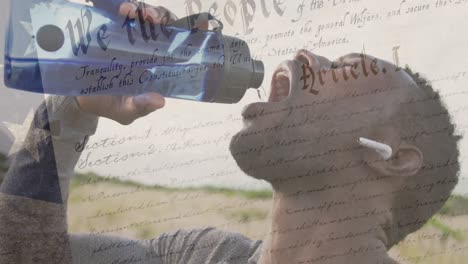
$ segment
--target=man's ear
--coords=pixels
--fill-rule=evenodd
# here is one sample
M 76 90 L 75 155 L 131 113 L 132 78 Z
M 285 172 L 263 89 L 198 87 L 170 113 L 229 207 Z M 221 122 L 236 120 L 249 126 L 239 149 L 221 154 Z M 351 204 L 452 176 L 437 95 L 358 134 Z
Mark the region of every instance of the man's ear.
M 421 151 L 416 146 L 412 145 L 402 142 L 399 146 L 398 150 L 394 150 L 394 154 L 389 160 L 370 163 L 369 166 L 380 173 L 387 176 L 412 176 L 418 173 L 422 166 L 423 162 L 423 155 Z

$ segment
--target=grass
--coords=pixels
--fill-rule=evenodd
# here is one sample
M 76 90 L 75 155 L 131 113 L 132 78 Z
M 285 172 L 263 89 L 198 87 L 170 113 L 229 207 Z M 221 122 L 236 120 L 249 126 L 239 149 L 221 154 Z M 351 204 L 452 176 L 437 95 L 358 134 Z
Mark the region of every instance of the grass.
M 235 220 L 241 223 L 245 223 L 253 221 L 261 220 L 265 220 L 267 218 L 268 214 L 268 210 L 256 209 L 244 209 L 240 210 L 237 210 L 228 214 L 228 218 Z
M 440 221 L 437 217 L 433 217 L 425 224 L 431 226 L 442 233 L 441 240 L 442 241 L 451 238 L 457 241 L 461 242 L 465 240 L 465 236 L 464 235 L 460 230 L 454 229 Z
M 76 233 L 89 232 L 93 230 L 119 229 L 114 235 L 143 239 L 155 237 L 165 232 L 185 228 L 194 228 L 206 226 L 213 226 L 241 233 L 249 237 L 261 239 L 260 234 L 265 232 L 264 228 L 271 205 L 272 191 L 253 191 L 211 187 L 185 188 L 169 188 L 157 185 L 143 186 L 138 183 L 111 177 L 101 177 L 95 174 L 79 174 L 72 177 L 70 191 L 68 213 L 70 231 Z M 175 221 L 163 221 L 156 224 L 146 223 L 141 226 L 121 229 L 132 223 L 152 221 L 173 217 L 182 214 L 187 216 Z M 101 193 L 112 198 L 90 200 L 89 198 Z M 138 188 L 142 188 L 141 192 L 131 193 Z M 113 197 L 114 194 L 126 194 Z
M 92 202 L 83 202 L 83 198 L 99 192 L 116 193 L 141 187 L 138 183 L 130 181 L 123 181 L 117 178 L 102 178 L 94 174 L 78 175 L 72 179 L 72 185 L 69 203 L 69 223 L 71 232 L 88 232 L 93 229 L 98 230 L 125 226 L 131 223 L 157 219 L 169 218 L 179 213 L 191 215 L 179 220 L 166 221 L 155 224 L 148 224 L 119 231 L 111 234 L 140 239 L 147 239 L 155 237 L 165 232 L 207 226 L 214 226 L 228 231 L 240 233 L 253 239 L 263 239 L 263 235 L 267 232 L 271 221 L 268 215 L 271 209 L 272 195 L 271 191 L 249 191 L 210 187 L 188 188 L 170 188 L 159 186 L 146 186 L 144 191 L 132 195 L 131 200 L 127 197 L 120 197 Z M 426 223 L 423 228 L 411 234 L 403 241 L 391 249 L 390 255 L 401 264 L 465 264 L 468 256 L 468 243 L 466 235 L 468 231 L 468 198 L 458 195 L 454 195 L 449 199 L 440 212 Z M 147 203 L 149 201 L 159 201 L 168 202 L 154 207 L 119 214 L 104 214 L 114 211 L 118 208 L 127 208 Z M 100 212 L 106 216 L 94 218 L 88 218 Z
M 460 195 L 452 195 L 447 201 L 442 208 L 439 213 L 443 215 L 454 216 L 456 216 L 468 214 L 468 198 Z
M 273 194 L 271 190 L 246 190 L 223 188 L 208 186 L 199 187 L 177 188 L 170 188 L 157 185 L 144 185 L 145 189 L 163 192 L 193 192 L 200 191 L 212 194 L 220 194 L 224 195 L 228 197 L 240 196 L 247 199 L 271 199 Z M 121 180 L 117 178 L 113 177 L 101 177 L 96 174 L 92 173 L 86 174 L 77 174 L 72 178 L 70 187 L 71 189 L 86 185 L 100 183 L 109 183 L 114 184 L 119 186 L 132 187 L 141 187 L 142 185 L 136 182 L 127 180 Z

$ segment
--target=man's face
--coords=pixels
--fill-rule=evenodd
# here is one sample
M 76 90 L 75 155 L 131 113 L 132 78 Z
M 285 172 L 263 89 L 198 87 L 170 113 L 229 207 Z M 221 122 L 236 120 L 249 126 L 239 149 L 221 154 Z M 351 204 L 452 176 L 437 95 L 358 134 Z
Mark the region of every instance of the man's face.
M 346 149 L 354 150 L 358 147 L 357 140 L 360 136 L 367 137 L 377 121 L 387 119 L 394 114 L 402 97 L 401 89 L 410 86 L 412 81 L 403 71 L 399 71 L 389 63 L 359 54 L 353 54 L 342 57 L 333 63 L 329 60 L 306 51 L 299 51 L 293 60 L 284 62 L 277 68 L 272 79 L 269 101 L 249 104 L 242 113 L 244 120 L 244 128 L 233 137 L 230 147 L 231 153 L 242 170 L 251 176 L 273 182 L 279 178 L 304 175 L 311 169 L 318 169 L 333 164 L 339 165 L 356 159 L 355 151 L 346 151 Z

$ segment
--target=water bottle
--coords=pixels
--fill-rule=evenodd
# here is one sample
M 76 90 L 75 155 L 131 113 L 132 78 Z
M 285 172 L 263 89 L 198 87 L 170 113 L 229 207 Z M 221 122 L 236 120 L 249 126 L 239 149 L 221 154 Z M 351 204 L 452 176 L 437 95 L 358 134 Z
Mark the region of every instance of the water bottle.
M 262 62 L 252 59 L 248 44 L 239 38 L 222 35 L 223 24 L 208 13 L 193 15 L 170 24 L 154 24 L 144 21 L 143 16 L 133 19 L 112 14 L 96 8 L 62 0 L 28 0 L 16 1 L 12 0 L 5 55 L 5 83 L 7 87 L 41 93 L 71 96 L 116 95 L 135 95 L 148 92 L 156 92 L 166 97 L 208 102 L 225 103 L 235 103 L 241 100 L 248 88 L 260 88 L 264 77 L 264 67 Z M 198 19 L 215 20 L 218 26 L 212 30 L 193 29 L 191 25 Z

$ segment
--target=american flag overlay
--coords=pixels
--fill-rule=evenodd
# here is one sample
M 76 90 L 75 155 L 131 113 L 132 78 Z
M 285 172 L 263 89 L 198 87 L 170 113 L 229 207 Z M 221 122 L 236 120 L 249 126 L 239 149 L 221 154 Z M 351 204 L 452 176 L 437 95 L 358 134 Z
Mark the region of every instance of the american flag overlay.
M 47 111 L 45 104 L 42 104 L 36 112 L 33 117 L 29 131 L 24 141 L 23 147 L 18 149 L 13 155 L 13 165 L 6 175 L 5 179 L 0 190 L 7 194 L 20 196 L 55 203 L 62 203 L 60 187 L 51 134 Z

